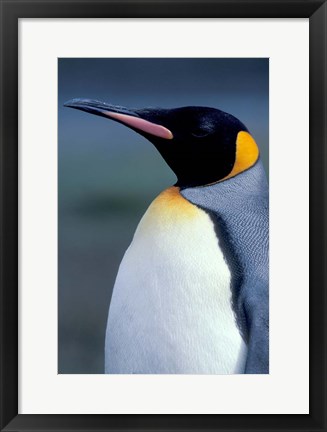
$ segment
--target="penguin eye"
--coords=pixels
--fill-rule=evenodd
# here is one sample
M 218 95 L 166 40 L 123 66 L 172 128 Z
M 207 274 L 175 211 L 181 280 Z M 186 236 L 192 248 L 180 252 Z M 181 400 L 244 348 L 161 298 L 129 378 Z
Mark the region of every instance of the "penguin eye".
M 209 135 L 210 133 L 210 131 L 201 129 L 194 129 L 191 133 L 192 136 L 201 138 Z

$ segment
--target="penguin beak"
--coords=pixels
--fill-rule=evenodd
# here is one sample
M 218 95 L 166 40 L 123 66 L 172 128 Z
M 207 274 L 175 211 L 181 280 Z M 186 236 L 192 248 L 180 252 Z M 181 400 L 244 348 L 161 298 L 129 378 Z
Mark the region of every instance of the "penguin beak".
M 73 99 L 66 102 L 64 106 L 80 110 L 103 117 L 108 118 L 123 124 L 138 132 L 165 139 L 173 139 L 173 135 L 171 131 L 162 125 L 150 121 L 140 115 L 137 110 L 130 109 L 120 106 L 109 104 L 95 100 L 85 99 Z

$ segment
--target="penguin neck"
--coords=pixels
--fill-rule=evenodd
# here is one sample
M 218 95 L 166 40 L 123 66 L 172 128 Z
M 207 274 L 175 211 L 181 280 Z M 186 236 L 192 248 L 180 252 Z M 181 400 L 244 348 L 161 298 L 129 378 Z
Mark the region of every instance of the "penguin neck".
M 250 168 L 233 177 L 226 179 L 226 180 L 209 185 L 185 188 L 181 188 L 181 194 L 187 199 L 195 204 L 206 207 L 206 203 L 207 203 L 213 200 L 217 201 L 218 200 L 228 199 L 232 203 L 234 200 L 238 202 L 242 199 L 246 200 L 258 196 L 268 196 L 268 185 L 266 175 L 260 157 L 255 164 Z

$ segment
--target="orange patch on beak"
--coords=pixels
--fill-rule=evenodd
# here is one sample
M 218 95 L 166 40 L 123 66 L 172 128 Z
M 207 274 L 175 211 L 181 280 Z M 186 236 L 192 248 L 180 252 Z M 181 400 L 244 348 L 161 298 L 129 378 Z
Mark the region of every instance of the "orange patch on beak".
M 107 111 L 104 113 L 109 117 L 120 121 L 126 125 L 132 127 L 136 129 L 150 134 L 154 136 L 166 139 L 172 139 L 173 135 L 171 131 L 163 126 L 155 124 L 141 118 L 119 113 Z

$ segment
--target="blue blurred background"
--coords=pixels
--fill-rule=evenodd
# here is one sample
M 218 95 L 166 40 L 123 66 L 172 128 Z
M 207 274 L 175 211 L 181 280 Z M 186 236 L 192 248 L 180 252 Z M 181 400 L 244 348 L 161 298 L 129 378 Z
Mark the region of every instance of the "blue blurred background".
M 137 224 L 150 203 L 159 192 L 175 183 L 175 177 L 153 146 L 143 138 L 124 126 L 106 119 L 68 108 L 63 107 L 64 102 L 75 97 L 92 98 L 129 107 L 159 106 L 167 108 L 191 105 L 209 106 L 219 108 L 236 116 L 247 126 L 260 147 L 262 159 L 268 174 L 269 59 L 130 59 L 110 58 L 92 59 L 63 58 L 58 60 L 58 141 L 59 161 L 58 166 L 59 188 L 59 273 L 58 304 L 59 308 L 58 373 L 104 373 L 104 340 L 107 315 L 113 286 L 120 262 L 131 240 Z

